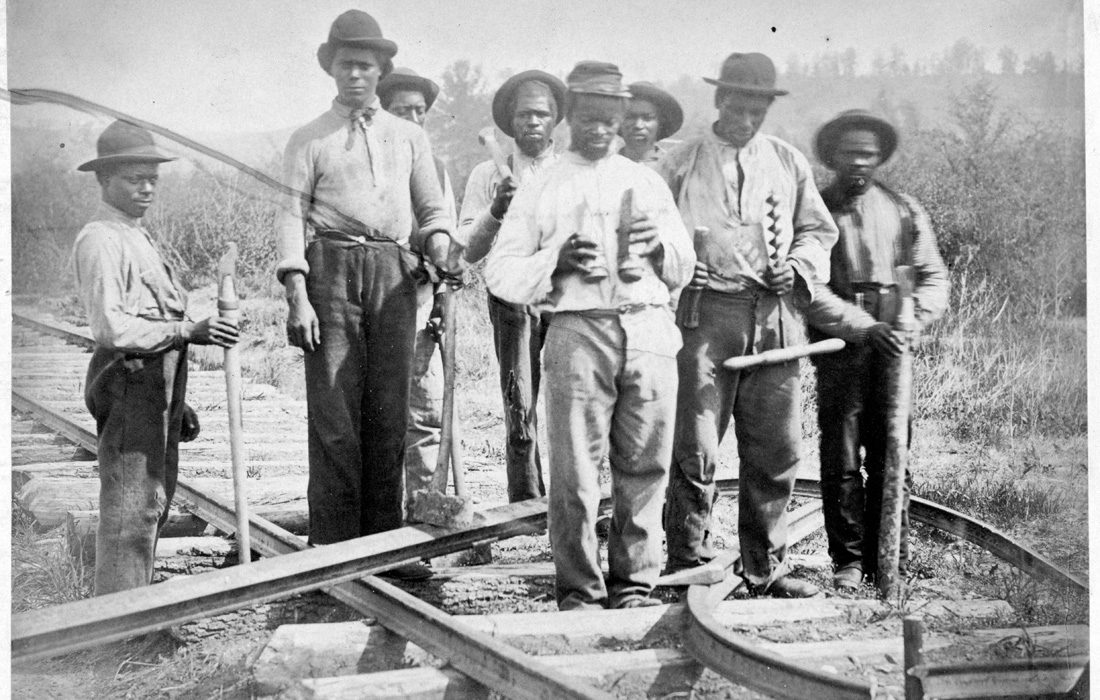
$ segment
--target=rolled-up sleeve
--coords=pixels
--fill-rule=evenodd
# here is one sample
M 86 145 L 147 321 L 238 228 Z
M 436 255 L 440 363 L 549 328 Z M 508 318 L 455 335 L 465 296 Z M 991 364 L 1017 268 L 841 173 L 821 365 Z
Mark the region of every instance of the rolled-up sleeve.
M 495 240 L 503 222 L 495 218 L 490 212 L 496 181 L 494 175 L 496 171 L 492 161 L 486 161 L 475 167 L 468 179 L 458 224 L 457 240 L 466 247 L 465 256 L 467 262 L 476 262 L 487 255 Z
M 826 284 L 830 278 L 830 253 L 838 238 L 838 229 L 816 186 L 810 165 L 803 155 L 792 149 L 789 153 L 793 160 L 796 182 L 796 202 L 792 213 L 793 227 L 793 240 L 788 256 L 790 263 L 806 282 L 812 300 L 820 287 L 817 283 Z
M 410 247 L 417 252 L 424 250 L 424 244 L 434 233 L 444 233 L 450 237 L 454 237 L 454 224 L 445 201 L 443 190 L 440 184 L 429 142 L 426 133 L 421 129 L 412 139 L 413 158 L 410 183 L 413 212 L 419 226 L 418 230 L 410 237 Z
M 280 283 L 288 272 L 309 273 L 309 266 L 305 256 L 305 245 L 308 223 L 308 215 L 315 183 L 314 169 L 307 139 L 295 134 L 287 144 L 283 159 L 283 183 L 295 194 L 285 194 L 275 220 L 278 243 L 279 262 L 276 267 L 276 276 Z
M 131 298 L 134 292 L 127 289 L 126 279 L 138 275 L 126 258 L 118 233 L 106 227 L 90 223 L 78 238 L 74 251 L 73 261 L 80 295 L 84 304 L 93 337 L 98 345 L 108 349 L 126 352 L 158 352 L 184 343 L 186 322 L 144 318 L 137 314 L 138 301 Z

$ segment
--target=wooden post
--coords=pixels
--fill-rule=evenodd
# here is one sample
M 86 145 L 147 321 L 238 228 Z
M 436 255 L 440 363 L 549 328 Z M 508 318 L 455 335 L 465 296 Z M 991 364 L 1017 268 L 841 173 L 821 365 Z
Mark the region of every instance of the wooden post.
M 224 350 L 224 370 L 226 379 L 232 471 L 234 487 L 236 519 L 237 525 L 236 534 L 240 564 L 251 563 L 251 547 L 246 488 L 246 460 L 243 435 L 241 396 L 241 373 L 239 349 L 235 346 Z M 237 255 L 236 242 L 229 242 L 227 252 L 219 259 L 219 293 L 218 302 L 219 316 L 225 319 L 240 320 L 238 297 L 235 288 L 234 280 Z
M 886 401 L 886 460 L 883 478 L 883 488 L 878 545 L 878 574 L 877 581 L 880 597 L 886 599 L 895 597 L 902 583 L 899 579 L 900 546 L 902 515 L 907 505 L 905 501 L 905 476 L 908 466 L 909 419 L 912 389 L 912 358 L 908 336 L 915 326 L 915 319 L 912 295 L 911 267 L 900 266 L 895 269 L 900 303 L 898 316 L 895 326 L 903 339 L 900 355 L 890 362 L 887 374 Z
M 923 663 L 923 618 L 919 615 L 908 615 L 903 620 L 904 668 L 905 681 L 904 686 L 906 700 L 923 700 L 923 688 L 920 678 L 910 673 L 912 669 Z

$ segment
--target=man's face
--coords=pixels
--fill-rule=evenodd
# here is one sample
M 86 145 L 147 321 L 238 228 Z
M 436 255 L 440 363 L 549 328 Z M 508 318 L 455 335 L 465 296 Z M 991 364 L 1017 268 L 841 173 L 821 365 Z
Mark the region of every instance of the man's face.
M 537 83 L 524 83 L 517 91 L 512 122 L 515 143 L 521 152 L 532 158 L 541 154 L 549 145 L 557 114 L 557 106 L 548 90 Z
M 339 46 L 336 50 L 330 70 L 338 89 L 338 101 L 353 109 L 360 109 L 366 106 L 373 100 L 376 87 L 382 72 L 382 61 L 374 50 L 348 46 Z
M 597 160 L 606 156 L 613 140 L 622 124 L 625 112 L 625 100 L 621 98 L 580 93 L 576 94 L 569 117 L 571 140 L 570 148 L 590 160 Z
M 633 99 L 628 103 L 622 127 L 621 134 L 626 144 L 627 152 L 643 155 L 651 150 L 657 139 L 660 124 L 658 112 L 655 105 L 651 101 L 640 99 Z
M 854 129 L 845 132 L 841 135 L 831 157 L 831 166 L 836 172 L 841 182 L 846 183 L 847 191 L 861 194 L 869 188 L 875 171 L 881 163 L 881 151 L 877 133 L 869 130 Z
M 773 100 L 770 96 L 757 95 L 727 90 L 717 101 L 719 113 L 717 128 L 718 133 L 736 147 L 740 148 L 747 144 L 758 131 Z
M 136 219 L 141 219 L 154 201 L 158 175 L 158 165 L 154 163 L 127 163 L 116 166 L 100 177 L 103 201 Z
M 387 111 L 400 118 L 421 126 L 424 122 L 427 109 L 426 99 L 421 92 L 410 90 L 399 90 L 391 94 Z

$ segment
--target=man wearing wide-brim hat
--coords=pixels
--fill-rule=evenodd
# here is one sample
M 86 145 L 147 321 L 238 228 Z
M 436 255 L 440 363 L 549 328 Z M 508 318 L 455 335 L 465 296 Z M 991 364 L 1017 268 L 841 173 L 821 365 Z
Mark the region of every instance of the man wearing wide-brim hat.
M 653 166 L 666 152 L 657 142 L 673 136 L 683 124 L 683 111 L 678 101 L 669 93 L 648 82 L 642 81 L 630 84 L 628 88 L 631 93 L 631 97 L 620 134 L 624 140 L 624 145 L 619 153 L 635 161 Z
M 334 79 L 338 93 L 329 110 L 291 135 L 284 154 L 284 183 L 294 191 L 276 220 L 281 256 L 275 272 L 286 288 L 289 309 L 287 326 L 288 342 L 304 350 L 309 427 L 310 480 L 308 490 L 311 544 L 329 544 L 402 526 L 404 447 L 415 332 L 417 285 L 425 279 L 426 265 L 451 275 L 459 268 L 451 243 L 453 230 L 424 129 L 381 110 L 376 84 L 390 72 L 397 45 L 384 37 L 377 22 L 364 11 L 349 10 L 333 21 L 327 41 L 316 52 L 321 67 Z M 408 578 L 429 573 L 415 564 L 397 573 Z
M 439 286 L 428 281 L 417 286 L 417 306 L 415 350 L 410 388 L 408 428 L 406 432 L 405 481 L 406 503 L 410 502 L 415 491 L 428 489 L 443 491 L 446 487 L 448 471 L 436 469 L 442 429 L 442 408 L 444 388 L 442 360 L 437 339 L 439 328 L 432 321 L 442 317 L 441 307 L 436 303 Z M 376 91 L 383 109 L 393 115 L 423 127 L 427 113 L 432 107 L 440 91 L 438 84 L 406 67 L 396 68 L 380 81 Z M 457 214 L 451 181 L 444 162 L 433 153 L 433 164 L 443 190 L 449 219 L 455 223 Z
M 195 323 L 186 317 L 186 295 L 142 221 L 156 196 L 159 164 L 175 160 L 159 151 L 149 130 L 118 120 L 107 127 L 97 141 L 97 157 L 77 167 L 79 171 L 94 172 L 102 191 L 102 203 L 75 239 L 73 257 L 77 286 L 96 345 L 89 366 L 85 387 L 85 402 L 96 421 L 100 483 L 99 522 L 97 529 L 94 594 L 101 595 L 147 585 L 152 579 L 158 528 L 165 522 L 175 489 L 178 470 L 178 443 L 198 436 L 197 415 L 184 403 L 187 375 L 187 345 L 194 343 L 232 347 L 238 340 L 237 322 L 214 316 Z
M 539 179 L 516 194 L 484 272 L 490 292 L 508 302 L 528 305 L 553 316 L 547 327 L 543 356 L 550 478 L 549 527 L 556 573 L 555 592 L 560 610 L 639 607 L 660 604 L 650 595 L 660 571 L 661 543 L 660 516 L 671 451 L 676 398 L 675 358 L 680 342 L 669 305 L 672 295 L 689 281 L 695 263 L 691 243 L 665 183 L 653 170 L 612 152 L 630 93 L 623 88 L 620 71 L 612 64 L 588 61 L 577 64 L 567 79 L 566 115 L 571 135 L 569 151 Z M 605 453 L 609 458 L 614 506 L 608 536 L 608 573 L 606 581 L 600 569 L 596 523 L 600 498 L 599 469 Z
M 836 227 L 819 195 L 807 159 L 789 144 L 758 132 L 774 99 L 788 93 L 777 87 L 774 63 L 761 53 L 733 53 L 723 63 L 719 79 L 703 78 L 714 86 L 718 119 L 707 133 L 670 151 L 657 168 L 671 188 L 687 228 L 693 231 L 699 260 L 692 283 L 679 298 L 677 319 L 685 344 L 677 359 L 680 381 L 676 434 L 665 521 L 668 546 L 668 571 L 700 566 L 714 557 L 710 518 L 717 495 L 714 480 L 721 442 L 733 417 L 740 460 L 738 531 L 744 579 L 752 593 L 804 598 L 820 594 L 814 585 L 788 575 L 786 510 L 801 462 L 800 385 L 798 361 L 730 372 L 721 366 L 727 358 L 806 344 L 802 311 L 811 299 L 818 280 L 829 279 L 829 251 L 836 239 Z
M 877 168 L 889 160 L 898 146 L 898 132 L 889 122 L 864 110 L 847 110 L 820 127 L 814 142 L 817 158 L 837 175 L 821 193 L 839 229 L 839 239 L 831 253 L 831 278 L 820 288 L 806 316 L 815 334 L 840 337 L 850 344 L 841 352 L 814 358 L 817 376 L 821 456 L 821 484 L 826 531 L 834 567 L 833 585 L 840 590 L 856 589 L 864 577 L 876 574 L 885 463 L 889 396 L 887 374 L 901 352 L 908 352 L 909 333 L 896 329 L 900 305 L 896 266 L 910 266 L 914 277 L 913 294 L 917 326 L 912 333 L 943 315 L 949 299 L 949 280 L 928 215 L 914 198 L 891 190 L 876 178 Z M 903 574 L 908 560 L 908 491 L 912 476 L 904 474 L 905 506 L 902 510 L 900 568 Z
M 508 78 L 495 93 L 492 102 L 492 115 L 497 129 L 514 140 L 515 150 L 506 158 L 509 175 L 505 176 L 491 158 L 477 165 L 467 181 L 458 228 L 458 238 L 466 246 L 466 260 L 471 263 L 483 258 L 494 244 L 513 197 L 522 187 L 557 162 L 551 134 L 564 115 L 565 86 L 561 80 L 541 70 L 526 70 Z M 540 314 L 526 305 L 506 302 L 489 292 L 488 298 L 489 317 L 493 327 L 493 342 L 499 366 L 500 386 L 503 399 L 506 440 L 505 450 L 509 502 L 515 502 L 540 497 L 546 493 L 537 438 L 536 404 L 539 392 L 544 325 Z

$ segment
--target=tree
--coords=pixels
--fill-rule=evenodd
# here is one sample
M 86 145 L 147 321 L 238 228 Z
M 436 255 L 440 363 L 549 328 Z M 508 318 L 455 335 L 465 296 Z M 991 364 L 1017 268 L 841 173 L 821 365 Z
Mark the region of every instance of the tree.
M 478 142 L 477 134 L 480 129 L 491 124 L 491 108 L 492 96 L 485 83 L 482 67 L 472 66 L 468 60 L 463 59 L 453 62 L 442 75 L 440 96 L 433 108 L 427 126 L 434 153 L 447 162 L 457 197 L 461 200 L 469 174 L 475 165 L 486 158 L 485 152 Z
M 1033 54 L 1028 57 L 1024 64 L 1024 73 L 1050 76 L 1055 74 L 1057 70 L 1057 62 L 1052 51 L 1048 50 L 1040 54 Z
M 795 77 L 802 76 L 805 70 L 799 55 L 795 53 L 792 53 L 787 57 L 785 74 L 786 76 Z
M 984 51 L 967 39 L 961 38 L 954 43 L 945 53 L 938 66 L 938 72 L 942 74 L 957 75 L 975 74 L 984 72 Z
M 891 47 L 890 56 L 887 67 L 891 74 L 896 76 L 907 75 L 910 73 L 910 68 L 906 60 L 905 52 L 896 44 Z
M 1003 46 L 998 53 L 998 57 L 1001 63 L 1001 73 L 1004 75 L 1015 75 L 1017 71 L 1018 56 L 1014 50 L 1007 46 Z
M 857 54 L 854 48 L 848 47 L 842 54 L 840 58 L 840 71 L 842 76 L 850 78 L 855 76 L 856 72 Z

